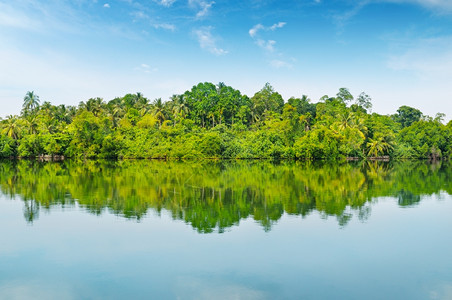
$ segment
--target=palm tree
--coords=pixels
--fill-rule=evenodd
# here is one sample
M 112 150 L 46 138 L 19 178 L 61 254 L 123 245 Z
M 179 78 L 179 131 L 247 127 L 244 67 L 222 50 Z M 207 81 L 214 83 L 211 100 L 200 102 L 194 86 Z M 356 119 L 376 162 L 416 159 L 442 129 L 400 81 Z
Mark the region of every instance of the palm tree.
M 124 111 L 122 106 L 118 103 L 113 105 L 110 110 L 109 115 L 112 122 L 113 128 L 114 128 L 118 127 L 120 119 L 124 116 Z
M 393 136 L 389 134 L 388 135 L 384 135 L 377 137 L 374 139 L 368 139 L 370 140 L 367 144 L 368 151 L 368 155 L 372 157 L 377 157 L 384 154 L 393 149 Z
M 13 139 L 18 139 L 20 135 L 20 128 L 19 123 L 17 117 L 10 115 L 6 118 L 3 128 L 2 133 Z
M 93 114 L 93 115 L 97 117 L 102 111 L 104 106 L 103 99 L 98 97 L 96 98 L 92 98 L 88 100 L 87 105 L 87 110 L 91 111 Z
M 72 122 L 72 120 L 75 116 L 77 113 L 77 108 L 74 106 L 69 106 L 65 109 L 67 109 L 67 112 L 68 124 Z
M 173 95 L 171 98 L 172 104 L 173 102 L 172 113 L 173 113 L 176 120 L 179 119 L 185 119 L 189 112 L 189 109 L 187 105 L 183 96 L 184 95 Z
M 32 116 L 30 118 L 26 120 L 26 125 L 28 128 L 29 135 L 30 134 L 37 134 L 38 130 L 38 125 L 39 125 L 37 121 L 36 117 Z
M 353 122 L 353 114 L 347 111 L 339 115 L 339 128 L 340 130 L 344 130 L 347 128 L 351 127 L 351 126 Z
M 23 106 L 23 111 L 24 115 L 33 114 L 38 107 L 40 102 L 39 97 L 38 95 L 34 94 L 34 91 L 28 91 L 25 96 L 22 108 Z
M 54 115 L 55 119 L 56 119 L 59 121 L 64 122 L 68 124 L 70 123 L 71 118 L 70 114 L 70 110 L 63 104 L 62 104 L 55 108 Z
M 222 91 L 226 86 L 224 82 L 219 82 L 217 85 L 217 93 L 220 94 L 221 94 Z
M 164 111 L 164 106 L 162 101 L 161 98 L 157 98 L 159 99 L 155 99 L 153 105 L 153 113 L 156 118 L 159 122 L 159 124 L 160 126 L 165 119 L 166 119 Z
M 40 107 L 40 111 L 43 111 L 46 115 L 50 115 L 53 109 L 53 105 L 49 102 L 48 101 L 44 101 L 42 105 Z
M 146 111 L 149 104 L 149 100 L 147 98 L 143 97 L 143 94 L 139 92 L 137 92 L 136 95 L 136 101 L 135 105 L 138 110 L 143 110 L 144 108 Z

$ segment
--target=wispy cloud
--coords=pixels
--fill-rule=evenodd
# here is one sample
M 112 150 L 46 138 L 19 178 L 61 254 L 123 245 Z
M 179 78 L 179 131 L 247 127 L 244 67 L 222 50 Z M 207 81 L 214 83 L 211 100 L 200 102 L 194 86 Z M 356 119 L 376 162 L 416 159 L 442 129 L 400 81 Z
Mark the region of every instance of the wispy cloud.
M 160 1 L 155 1 L 159 4 L 163 6 L 168 7 L 172 6 L 173 4 L 176 0 L 158 0 Z
M 351 19 L 361 12 L 361 10 L 370 4 L 387 3 L 416 5 L 421 6 L 440 14 L 447 14 L 452 13 L 452 0 L 361 0 L 352 3 L 354 4 L 347 10 L 341 12 L 335 13 L 332 16 L 333 21 L 339 29 L 339 34 L 343 33 L 345 27 L 349 21 Z M 320 0 L 315 0 L 316 2 L 320 3 Z
M 249 34 L 252 38 L 256 37 L 258 33 L 260 30 L 271 31 L 275 31 L 276 29 L 284 27 L 286 24 L 286 22 L 279 22 L 277 23 L 276 23 L 271 26 L 266 27 L 261 24 L 257 24 L 254 26 L 249 30 Z
M 292 64 L 291 64 L 286 61 L 281 60 L 277 59 L 275 59 L 270 61 L 270 65 L 275 68 L 279 69 L 280 68 L 286 68 L 291 69 L 293 67 Z
M 287 24 L 284 22 L 278 22 L 280 23 L 273 24 L 269 29 L 272 31 L 276 30 L 275 29 L 284 27 Z
M 166 23 L 167 22 L 160 23 L 152 21 L 152 18 L 142 11 L 136 11 L 131 13 L 134 19 L 135 20 L 132 21 L 137 22 L 141 20 L 147 20 L 153 28 L 158 29 L 163 29 L 173 31 L 175 31 L 176 27 L 174 24 Z
M 452 1 L 448 0 L 384 0 L 384 2 L 405 4 L 403 3 L 411 4 L 420 5 L 427 8 L 433 9 L 441 13 L 450 12 L 452 12 Z M 368 2 L 383 2 L 374 0 L 372 1 L 365 1 Z
M 228 51 L 218 47 L 216 44 L 216 38 L 212 35 L 211 31 L 213 30 L 213 27 L 209 26 L 210 27 L 203 27 L 193 31 L 193 32 L 197 39 L 201 48 L 206 50 L 213 54 L 218 55 L 223 55 L 228 53 Z
M 259 34 L 259 31 L 275 31 L 276 29 L 284 27 L 287 24 L 284 22 L 279 22 L 269 26 L 265 26 L 261 24 L 257 24 L 251 28 L 248 32 L 251 38 L 253 38 L 258 46 L 268 52 L 274 52 L 275 50 L 274 46 L 277 42 L 274 40 L 265 40 L 261 38 L 258 38 Z
M 274 48 L 275 43 L 276 45 L 276 41 L 272 40 L 266 40 L 268 41 L 261 39 L 257 39 L 256 42 L 257 45 L 263 49 L 269 52 L 273 52 L 275 50 Z
M 349 21 L 351 19 L 361 11 L 370 1 L 364 0 L 366 1 L 360 1 L 355 3 L 353 7 L 345 11 L 338 13 L 333 14 L 332 17 L 333 23 L 337 26 L 338 32 L 337 32 L 339 35 L 343 33 L 346 25 Z
M 387 66 L 391 69 L 398 71 L 407 71 L 412 72 L 421 78 L 436 81 L 445 81 L 449 82 L 452 75 L 452 36 L 446 37 L 421 39 L 413 43 L 409 43 L 409 46 L 405 45 L 403 50 L 398 54 L 391 55 L 387 62 Z
M 256 36 L 258 31 L 264 28 L 265 27 L 261 24 L 258 24 L 256 25 L 252 28 L 249 30 L 249 34 L 253 39 Z
M 134 70 L 139 71 L 146 73 L 158 72 L 158 69 L 147 64 L 143 63 L 141 65 L 134 68 Z
M 259 33 L 263 31 L 266 32 L 272 32 L 279 28 L 283 28 L 286 24 L 286 22 L 279 22 L 269 26 L 265 26 L 259 23 L 252 27 L 248 32 L 250 36 L 254 41 L 257 46 L 264 50 L 267 55 L 272 58 L 269 62 L 269 65 L 274 68 L 292 68 L 292 64 L 284 60 L 284 55 L 280 52 L 276 51 L 275 47 L 276 41 L 272 39 L 267 39 L 261 38 L 262 34 Z
M 141 19 L 149 19 L 149 17 L 145 12 L 141 11 L 135 11 L 130 13 L 131 15 L 134 19 L 134 21 L 137 21 Z
M 102 6 L 105 8 L 110 8 L 110 4 L 108 3 L 106 3 Z
M 174 24 L 164 23 L 155 23 L 151 25 L 156 29 L 163 29 L 171 31 L 175 31 L 176 27 Z
M 197 7 L 199 10 L 196 15 L 196 18 L 199 19 L 204 17 L 209 14 L 210 10 L 215 3 L 214 1 L 209 2 L 202 0 L 188 0 L 189 5 L 193 7 Z

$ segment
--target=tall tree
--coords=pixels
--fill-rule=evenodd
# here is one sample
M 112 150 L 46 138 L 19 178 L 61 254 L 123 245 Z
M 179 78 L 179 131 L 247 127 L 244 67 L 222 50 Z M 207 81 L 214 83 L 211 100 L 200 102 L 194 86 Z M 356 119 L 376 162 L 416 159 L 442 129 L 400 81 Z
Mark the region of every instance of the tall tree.
M 163 108 L 165 108 L 161 99 L 162 98 L 158 98 L 154 100 L 153 105 L 153 113 L 154 117 L 158 120 L 160 126 L 162 123 L 162 122 L 166 120 L 165 109 Z
M 356 99 L 356 104 L 361 107 L 365 109 L 367 111 L 371 112 L 372 108 L 371 97 L 365 93 L 363 91 Z
M 36 111 L 39 106 L 40 103 L 39 96 L 34 93 L 34 91 L 28 91 L 25 96 L 24 99 L 22 107 L 23 108 L 22 112 L 24 116 L 34 115 Z
M 259 118 L 267 112 L 274 112 L 281 113 L 284 105 L 284 101 L 282 97 L 279 93 L 274 91 L 273 87 L 267 82 L 262 89 L 256 93 L 251 99 L 252 105 L 253 103 L 252 109 L 255 115 Z
M 353 100 L 354 98 L 350 92 L 347 88 L 340 88 L 339 91 L 336 96 L 340 99 L 345 103 L 347 103 Z
M 413 123 L 420 120 L 423 114 L 420 110 L 407 106 L 401 106 L 397 111 L 397 115 L 394 115 L 394 120 L 399 123 L 401 124 L 402 128 L 408 127 Z

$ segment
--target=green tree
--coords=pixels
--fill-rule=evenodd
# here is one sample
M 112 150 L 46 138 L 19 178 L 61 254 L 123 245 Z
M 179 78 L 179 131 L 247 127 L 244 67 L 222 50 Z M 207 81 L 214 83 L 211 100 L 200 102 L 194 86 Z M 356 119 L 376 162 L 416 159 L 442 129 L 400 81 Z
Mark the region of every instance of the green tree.
M 356 98 L 356 105 L 365 109 L 367 113 L 368 112 L 371 112 L 372 108 L 372 100 L 370 96 L 363 92 Z
M 8 115 L 3 125 L 2 134 L 4 134 L 9 137 L 13 139 L 17 139 L 20 137 L 21 131 L 21 126 L 19 120 L 16 116 Z
M 368 155 L 372 157 L 377 157 L 385 155 L 389 155 L 389 152 L 394 149 L 394 136 L 393 134 L 390 134 L 386 135 L 378 135 L 373 139 L 369 139 L 369 141 L 367 144 L 368 151 Z
M 407 106 L 401 106 L 397 111 L 397 115 L 394 115 L 394 120 L 399 123 L 402 127 L 403 128 L 408 127 L 415 122 L 419 121 L 423 115 L 421 111 L 417 109 Z
M 39 107 L 40 102 L 39 98 L 40 97 L 33 92 L 35 91 L 28 91 L 23 99 L 22 112 L 24 116 L 34 115 Z
M 272 86 L 267 82 L 262 89 L 256 93 L 254 95 L 251 99 L 252 107 L 252 111 L 254 112 L 256 119 L 260 119 L 267 112 L 272 112 L 281 113 L 284 105 L 284 101 L 282 97 L 279 93 L 275 92 Z
M 337 96 L 338 100 L 339 99 L 345 103 L 351 102 L 354 98 L 350 92 L 347 88 L 340 88 L 339 91 L 336 96 Z
M 158 120 L 159 124 L 159 127 L 166 119 L 166 113 L 165 108 L 161 99 L 162 98 L 158 98 L 154 100 L 153 105 L 153 113 L 154 117 Z

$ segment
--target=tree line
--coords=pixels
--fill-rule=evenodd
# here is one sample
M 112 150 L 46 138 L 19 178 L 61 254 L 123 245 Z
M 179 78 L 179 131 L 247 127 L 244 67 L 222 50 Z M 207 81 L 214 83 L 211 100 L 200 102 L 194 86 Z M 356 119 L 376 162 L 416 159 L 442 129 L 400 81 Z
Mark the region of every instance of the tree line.
M 239 91 L 222 83 L 216 85 L 208 82 L 198 84 L 182 94 L 174 95 L 166 102 L 159 98 L 151 101 L 140 93 L 130 94 L 107 101 L 99 97 L 80 102 L 79 106 L 54 105 L 46 101 L 42 103 L 34 92 L 26 92 L 20 115 L 12 115 L 0 120 L 0 158 L 51 156 L 61 156 L 73 158 L 103 158 L 108 159 L 147 158 L 176 159 L 205 158 L 236 158 L 241 159 L 262 158 L 285 159 L 325 159 L 389 157 L 393 158 L 448 159 L 452 154 L 452 122 L 443 125 L 444 114 L 439 113 L 433 118 L 412 107 L 402 105 L 394 115 L 381 115 L 372 111 L 372 98 L 363 92 L 355 98 L 347 88 L 341 88 L 335 96 L 323 95 L 316 104 L 305 95 L 299 98 L 293 97 L 285 101 L 281 95 L 268 83 L 250 98 Z

